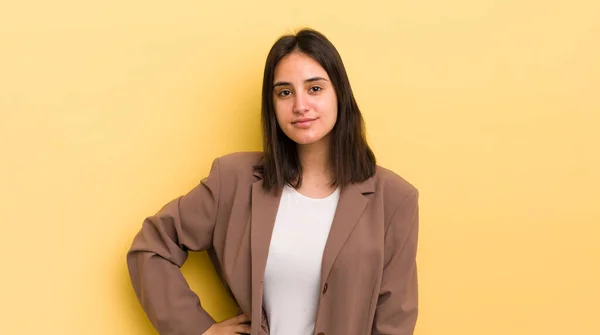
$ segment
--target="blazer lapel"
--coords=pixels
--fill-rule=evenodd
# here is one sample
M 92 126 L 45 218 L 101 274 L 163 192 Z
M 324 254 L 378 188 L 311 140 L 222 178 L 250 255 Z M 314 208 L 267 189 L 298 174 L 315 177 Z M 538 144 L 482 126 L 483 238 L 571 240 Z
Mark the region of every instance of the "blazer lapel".
M 342 189 L 326 245 L 324 251 L 322 262 L 320 289 L 323 291 L 324 286 L 336 258 L 340 251 L 366 207 L 368 200 L 363 194 L 374 192 L 373 180 L 369 179 L 361 184 L 350 184 Z
M 263 190 L 262 176 L 258 171 L 254 175 L 260 179 L 252 184 L 251 225 L 251 241 L 250 246 L 252 270 L 252 334 L 259 334 L 265 331 L 261 328 L 263 324 L 263 290 L 264 276 L 271 238 L 282 193 L 281 188 L 272 194 Z M 321 291 L 337 256 L 364 210 L 369 201 L 363 195 L 374 192 L 374 185 L 372 179 L 368 179 L 367 181 L 342 188 L 339 200 L 323 255 L 321 274 Z
M 251 249 L 252 297 L 252 334 L 257 334 L 261 331 L 262 319 L 262 301 L 264 276 L 270 243 L 273 229 L 281 197 L 281 189 L 274 193 L 268 193 L 263 188 L 262 180 L 259 180 L 252 184 L 251 227 L 251 241 L 250 245 Z M 254 175 L 261 177 L 259 173 Z

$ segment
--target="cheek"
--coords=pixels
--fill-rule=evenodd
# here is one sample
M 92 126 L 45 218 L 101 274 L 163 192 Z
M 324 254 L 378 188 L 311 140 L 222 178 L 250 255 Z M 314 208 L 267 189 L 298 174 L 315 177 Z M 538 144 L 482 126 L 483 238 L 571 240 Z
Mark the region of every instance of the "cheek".
M 337 106 L 337 102 L 334 97 L 333 99 L 329 99 L 322 102 L 319 107 L 320 110 L 322 115 L 326 118 L 328 122 L 335 123 L 337 120 L 338 109 Z
M 286 114 L 285 110 L 286 110 L 284 105 L 280 103 L 275 103 L 274 106 L 276 118 L 279 123 L 280 123 L 286 119 Z

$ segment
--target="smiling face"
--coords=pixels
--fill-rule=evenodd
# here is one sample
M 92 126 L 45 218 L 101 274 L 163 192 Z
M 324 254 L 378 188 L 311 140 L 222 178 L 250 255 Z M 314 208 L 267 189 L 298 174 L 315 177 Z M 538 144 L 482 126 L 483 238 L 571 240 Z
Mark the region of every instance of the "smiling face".
M 336 123 L 338 110 L 336 92 L 326 71 L 317 61 L 305 54 L 298 52 L 294 52 L 281 59 L 275 68 L 273 91 L 273 99 L 277 121 L 284 134 L 299 145 L 326 144 L 330 133 Z

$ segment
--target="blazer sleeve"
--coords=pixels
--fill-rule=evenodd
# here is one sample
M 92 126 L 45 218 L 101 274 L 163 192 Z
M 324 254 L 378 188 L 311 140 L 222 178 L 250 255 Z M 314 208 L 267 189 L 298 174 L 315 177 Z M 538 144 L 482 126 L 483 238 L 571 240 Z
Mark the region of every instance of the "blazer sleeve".
M 376 309 L 372 334 L 377 335 L 383 334 L 406 335 L 412 335 L 416 325 L 418 310 L 418 293 L 416 259 L 418 236 L 418 219 L 419 215 L 418 202 L 418 191 L 415 189 L 404 198 L 394 212 L 386 232 L 385 241 L 385 260 L 381 286 Z
M 212 238 L 218 210 L 219 198 L 219 164 L 218 159 L 213 162 L 209 175 L 188 193 L 168 203 L 154 215 L 145 219 L 140 230 L 134 238 L 130 249 L 127 254 L 127 261 L 130 278 L 137 297 L 150 321 L 160 334 L 179 335 L 198 335 L 203 333 L 216 321 L 202 308 L 198 296 L 191 290 L 180 269 L 186 260 L 189 251 L 201 251 L 209 249 L 212 245 Z

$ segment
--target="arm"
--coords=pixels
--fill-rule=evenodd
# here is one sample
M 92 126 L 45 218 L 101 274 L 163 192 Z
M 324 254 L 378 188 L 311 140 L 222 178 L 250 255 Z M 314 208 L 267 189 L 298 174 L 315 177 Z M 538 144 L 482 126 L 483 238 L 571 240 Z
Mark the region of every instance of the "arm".
M 375 317 L 372 334 L 377 335 L 383 334 L 406 335 L 412 335 L 416 324 L 418 311 L 417 277 L 416 260 L 418 232 L 418 191 L 415 189 L 403 199 L 393 214 L 385 235 L 385 260 L 381 286 Z
M 188 257 L 188 250 L 195 251 L 207 250 L 211 247 L 214 227 L 217 215 L 219 191 L 219 171 L 218 160 L 214 160 L 209 176 L 187 194 L 168 203 L 156 214 L 144 220 L 141 229 L 135 237 L 127 256 L 128 269 L 135 292 L 147 316 L 160 334 L 179 335 L 194 335 L 201 334 L 216 322 L 202 307 L 198 297 L 189 287 L 180 269 Z

